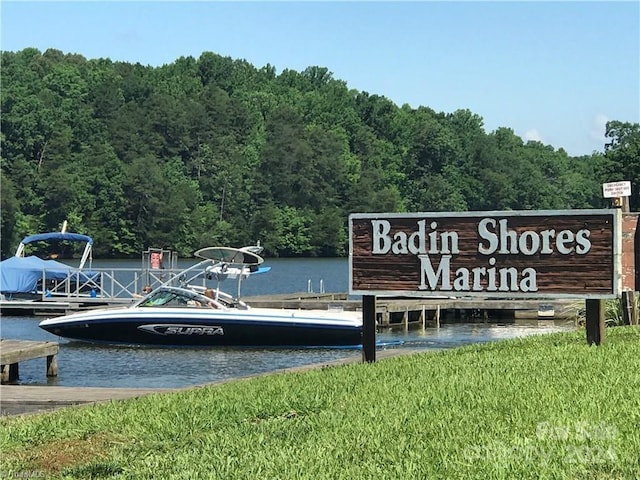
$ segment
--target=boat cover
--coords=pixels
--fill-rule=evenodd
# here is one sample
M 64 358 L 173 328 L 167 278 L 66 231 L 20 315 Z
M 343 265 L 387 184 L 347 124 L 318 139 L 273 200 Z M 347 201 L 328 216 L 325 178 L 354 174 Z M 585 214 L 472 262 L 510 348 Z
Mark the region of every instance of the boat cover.
M 85 242 L 89 244 L 93 244 L 93 239 L 86 235 L 74 233 L 60 232 L 52 232 L 46 233 L 36 234 L 25 237 L 22 241 L 23 244 L 28 244 L 40 241 L 68 241 Z
M 63 263 L 53 260 L 44 260 L 36 256 L 18 257 L 15 256 L 0 262 L 0 292 L 5 293 L 28 293 L 36 291 L 38 282 L 42 279 L 45 270 L 47 280 L 65 280 L 70 274 L 75 278 L 78 270 Z M 95 272 L 83 271 L 80 275 L 79 281 L 86 282 L 92 278 L 98 278 L 99 274 Z

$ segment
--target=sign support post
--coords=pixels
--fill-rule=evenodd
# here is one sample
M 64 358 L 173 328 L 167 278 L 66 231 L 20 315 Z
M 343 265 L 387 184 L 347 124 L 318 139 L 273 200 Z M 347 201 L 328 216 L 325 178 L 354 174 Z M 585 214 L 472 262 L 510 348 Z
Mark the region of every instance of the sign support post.
M 586 299 L 586 340 L 589 345 L 600 345 L 604 339 L 605 335 L 605 302 L 600 299 Z
M 375 362 L 376 358 L 376 350 L 375 346 L 376 340 L 376 296 L 364 295 L 362 300 L 363 310 L 363 322 L 362 343 L 363 347 L 362 352 L 364 362 Z
M 626 290 L 622 292 L 621 300 L 622 304 L 622 312 L 625 325 L 636 325 L 636 315 L 633 296 L 633 291 Z

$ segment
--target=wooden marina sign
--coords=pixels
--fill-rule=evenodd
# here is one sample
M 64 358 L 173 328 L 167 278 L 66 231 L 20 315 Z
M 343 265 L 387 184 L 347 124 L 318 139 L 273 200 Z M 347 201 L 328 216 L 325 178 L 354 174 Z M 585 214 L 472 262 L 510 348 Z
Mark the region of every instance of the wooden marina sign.
M 352 214 L 349 218 L 350 236 L 349 271 L 350 295 L 380 295 L 518 298 L 569 298 L 592 299 L 616 298 L 621 293 L 621 213 L 619 209 L 594 210 L 455 212 L 391 214 Z

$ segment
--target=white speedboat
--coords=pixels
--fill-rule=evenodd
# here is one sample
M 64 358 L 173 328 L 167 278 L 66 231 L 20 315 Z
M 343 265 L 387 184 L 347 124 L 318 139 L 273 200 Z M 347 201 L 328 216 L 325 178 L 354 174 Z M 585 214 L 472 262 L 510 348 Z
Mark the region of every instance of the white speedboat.
M 233 275 L 238 281 L 255 272 L 266 271 L 260 265 L 264 259 L 246 249 L 211 247 L 195 253 L 206 259 L 179 276 L 184 286 L 163 285 L 128 307 L 96 309 L 48 319 L 41 322 L 40 327 L 55 335 L 79 341 L 112 344 L 186 346 L 270 346 L 287 347 L 310 346 L 356 346 L 361 344 L 362 313 L 330 310 L 300 310 L 269 308 L 251 308 L 239 299 L 220 290 L 219 285 L 214 289 L 195 288 L 189 285 L 193 278 L 187 274 L 200 270 L 204 279 L 221 281 Z

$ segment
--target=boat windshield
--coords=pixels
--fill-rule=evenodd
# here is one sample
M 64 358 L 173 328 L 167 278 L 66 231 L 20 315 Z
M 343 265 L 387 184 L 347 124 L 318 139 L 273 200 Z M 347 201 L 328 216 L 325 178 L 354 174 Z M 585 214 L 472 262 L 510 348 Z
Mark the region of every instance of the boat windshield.
M 172 288 L 162 288 L 153 292 L 136 305 L 139 307 L 173 307 L 196 306 L 206 306 L 215 308 L 219 308 L 219 304 L 217 304 L 211 299 L 196 292 L 182 289 Z

